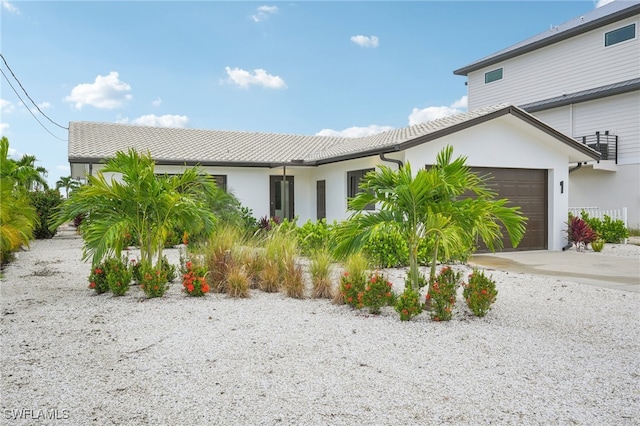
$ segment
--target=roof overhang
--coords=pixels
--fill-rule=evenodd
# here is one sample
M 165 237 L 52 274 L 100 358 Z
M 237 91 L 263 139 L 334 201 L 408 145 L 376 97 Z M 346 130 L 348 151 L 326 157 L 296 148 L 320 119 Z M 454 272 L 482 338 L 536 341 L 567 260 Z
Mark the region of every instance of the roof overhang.
M 530 52 L 556 43 L 579 35 L 626 18 L 631 17 L 640 13 L 640 2 L 627 8 L 593 20 L 572 28 L 553 34 L 530 43 L 524 44 L 520 47 L 512 49 L 508 49 L 503 53 L 495 54 L 453 71 L 454 75 L 466 76 L 472 72 L 498 63 Z
M 520 108 L 531 113 L 583 102 L 594 100 L 640 90 L 640 78 L 638 78 L 603 86 L 596 88 L 546 99 L 518 106 Z

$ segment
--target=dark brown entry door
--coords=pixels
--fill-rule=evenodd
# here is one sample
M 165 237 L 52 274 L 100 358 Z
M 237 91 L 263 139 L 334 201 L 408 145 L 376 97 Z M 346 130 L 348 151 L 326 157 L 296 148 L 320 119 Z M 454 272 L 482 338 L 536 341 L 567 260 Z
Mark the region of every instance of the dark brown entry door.
M 507 233 L 504 232 L 504 251 L 523 250 L 542 250 L 548 248 L 548 221 L 547 170 L 539 169 L 475 168 L 471 170 L 482 176 L 490 173 L 492 177 L 489 181 L 490 188 L 498 193 L 498 199 L 507 198 L 509 202 L 507 206 L 519 206 L 523 215 L 527 217 L 526 230 L 524 237 L 516 249 L 512 247 Z M 487 251 L 483 244 L 478 251 Z
M 272 175 L 270 178 L 270 217 L 277 217 L 281 220 L 285 219 L 292 220 L 294 217 L 294 176 L 288 176 L 276 175 Z

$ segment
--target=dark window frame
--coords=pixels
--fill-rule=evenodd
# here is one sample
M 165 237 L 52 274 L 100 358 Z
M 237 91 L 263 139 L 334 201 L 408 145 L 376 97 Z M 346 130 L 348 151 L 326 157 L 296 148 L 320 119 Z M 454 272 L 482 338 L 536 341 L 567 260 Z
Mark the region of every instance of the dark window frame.
M 484 77 L 484 83 L 487 84 L 498 81 L 502 80 L 504 76 L 504 72 L 503 67 L 501 67 L 487 72 L 485 72 Z
M 361 182 L 363 178 L 367 173 L 371 171 L 375 171 L 375 168 L 369 168 L 365 169 L 353 170 L 347 172 L 347 201 L 352 198 L 356 196 L 361 190 L 359 187 Z M 375 204 L 368 204 L 363 210 L 375 210 Z
M 604 33 L 604 46 L 609 47 L 626 41 L 635 39 L 637 36 L 636 23 L 632 23 L 630 24 Z

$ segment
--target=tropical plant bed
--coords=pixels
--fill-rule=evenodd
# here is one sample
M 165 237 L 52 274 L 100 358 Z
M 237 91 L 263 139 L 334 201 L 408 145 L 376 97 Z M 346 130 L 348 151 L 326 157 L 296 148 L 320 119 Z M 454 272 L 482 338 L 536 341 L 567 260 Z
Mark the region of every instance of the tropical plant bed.
M 500 295 L 490 312 L 481 319 L 462 313 L 445 323 L 433 321 L 424 313 L 405 323 L 387 306 L 377 316 L 317 299 L 293 299 L 282 294 L 252 290 L 249 299 L 232 299 L 218 294 L 197 298 L 186 296 L 178 279 L 161 298 L 147 299 L 137 285 L 120 298 L 86 289 L 89 264 L 81 262 L 81 239 L 56 239 L 38 241 L 6 268 L 0 288 L 2 350 L 0 368 L 3 416 L 39 409 L 68 419 L 60 424 L 106 423 L 111 424 L 389 424 L 593 424 L 632 424 L 640 415 L 640 408 L 636 402 L 640 321 L 637 315 L 640 294 L 582 285 L 566 280 L 492 271 Z M 400 285 L 405 270 L 386 270 L 392 282 Z M 178 263 L 178 250 L 167 250 L 168 260 Z M 54 275 L 38 276 L 31 273 L 46 267 Z M 460 298 L 456 308 L 466 309 Z

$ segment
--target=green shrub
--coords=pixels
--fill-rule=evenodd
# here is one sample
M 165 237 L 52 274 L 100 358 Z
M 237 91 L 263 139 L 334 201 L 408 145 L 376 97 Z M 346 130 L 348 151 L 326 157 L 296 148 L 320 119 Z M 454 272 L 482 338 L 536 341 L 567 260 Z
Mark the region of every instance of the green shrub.
M 108 287 L 115 296 L 122 296 L 129 290 L 132 279 L 132 272 L 129 267 L 126 257 L 120 258 L 113 257 L 108 259 L 103 263 L 106 271 L 106 279 Z
M 98 295 L 104 293 L 109 290 L 109 286 L 107 280 L 106 267 L 105 263 L 101 263 L 94 267 L 93 266 L 91 273 L 88 278 L 89 282 L 88 288 L 93 289 Z
M 303 256 L 309 256 L 316 251 L 328 247 L 332 231 L 332 227 L 326 223 L 326 219 L 322 219 L 315 222 L 308 221 L 296 230 L 300 251 Z
M 608 243 L 618 243 L 622 240 L 629 237 L 629 231 L 625 226 L 623 220 L 614 220 L 609 216 L 605 214 L 603 220 L 593 217 L 589 217 L 588 213 L 583 210 L 580 216 L 593 230 L 599 237 L 603 239 Z
M 345 270 L 341 278 L 340 287 L 340 296 L 343 300 L 343 302 L 355 308 L 359 309 L 363 307 L 362 299 L 366 281 L 366 275 L 369 264 L 368 258 L 360 251 L 349 256 L 345 262 Z
M 606 240 L 601 239 L 597 239 L 591 242 L 591 246 L 594 252 L 601 252 L 604 247 L 605 241 Z
M 364 306 L 368 307 L 371 314 L 379 314 L 383 306 L 389 305 L 392 301 L 392 284 L 388 281 L 384 275 L 376 271 L 370 275 L 365 285 L 363 292 L 362 302 Z
M 420 296 L 417 290 L 413 290 L 409 282 L 405 282 L 405 291 L 397 297 L 394 308 L 399 315 L 401 321 L 407 321 L 418 315 L 422 312 L 422 307 L 420 303 Z
M 409 261 L 409 253 L 407 244 L 399 231 L 392 229 L 393 230 L 375 231 L 365 245 L 363 250 L 366 255 L 371 261 L 374 266 L 381 268 L 387 268 L 407 266 Z
M 498 293 L 494 281 L 484 275 L 484 272 L 474 269 L 471 275 L 470 274 L 468 284 L 463 284 L 463 296 L 468 306 L 475 316 L 482 317 L 490 310 L 491 305 L 494 303 Z
M 29 192 L 30 204 L 35 207 L 40 220 L 38 225 L 35 227 L 33 232 L 36 239 L 50 239 L 57 233 L 57 229 L 51 230 L 48 228 L 54 223 L 53 216 L 57 208 L 64 201 L 58 190 L 50 189 L 42 191 L 37 191 Z
M 453 311 L 456 301 L 457 290 L 462 273 L 456 273 L 449 267 L 444 267 L 433 281 L 429 285 L 429 289 L 426 298 L 430 303 L 431 307 L 431 318 L 435 321 L 447 321 L 452 319 Z
M 162 267 L 154 267 L 143 262 L 142 261 L 140 268 L 140 287 L 144 292 L 148 298 L 162 297 L 169 288 L 169 283 L 165 272 Z

